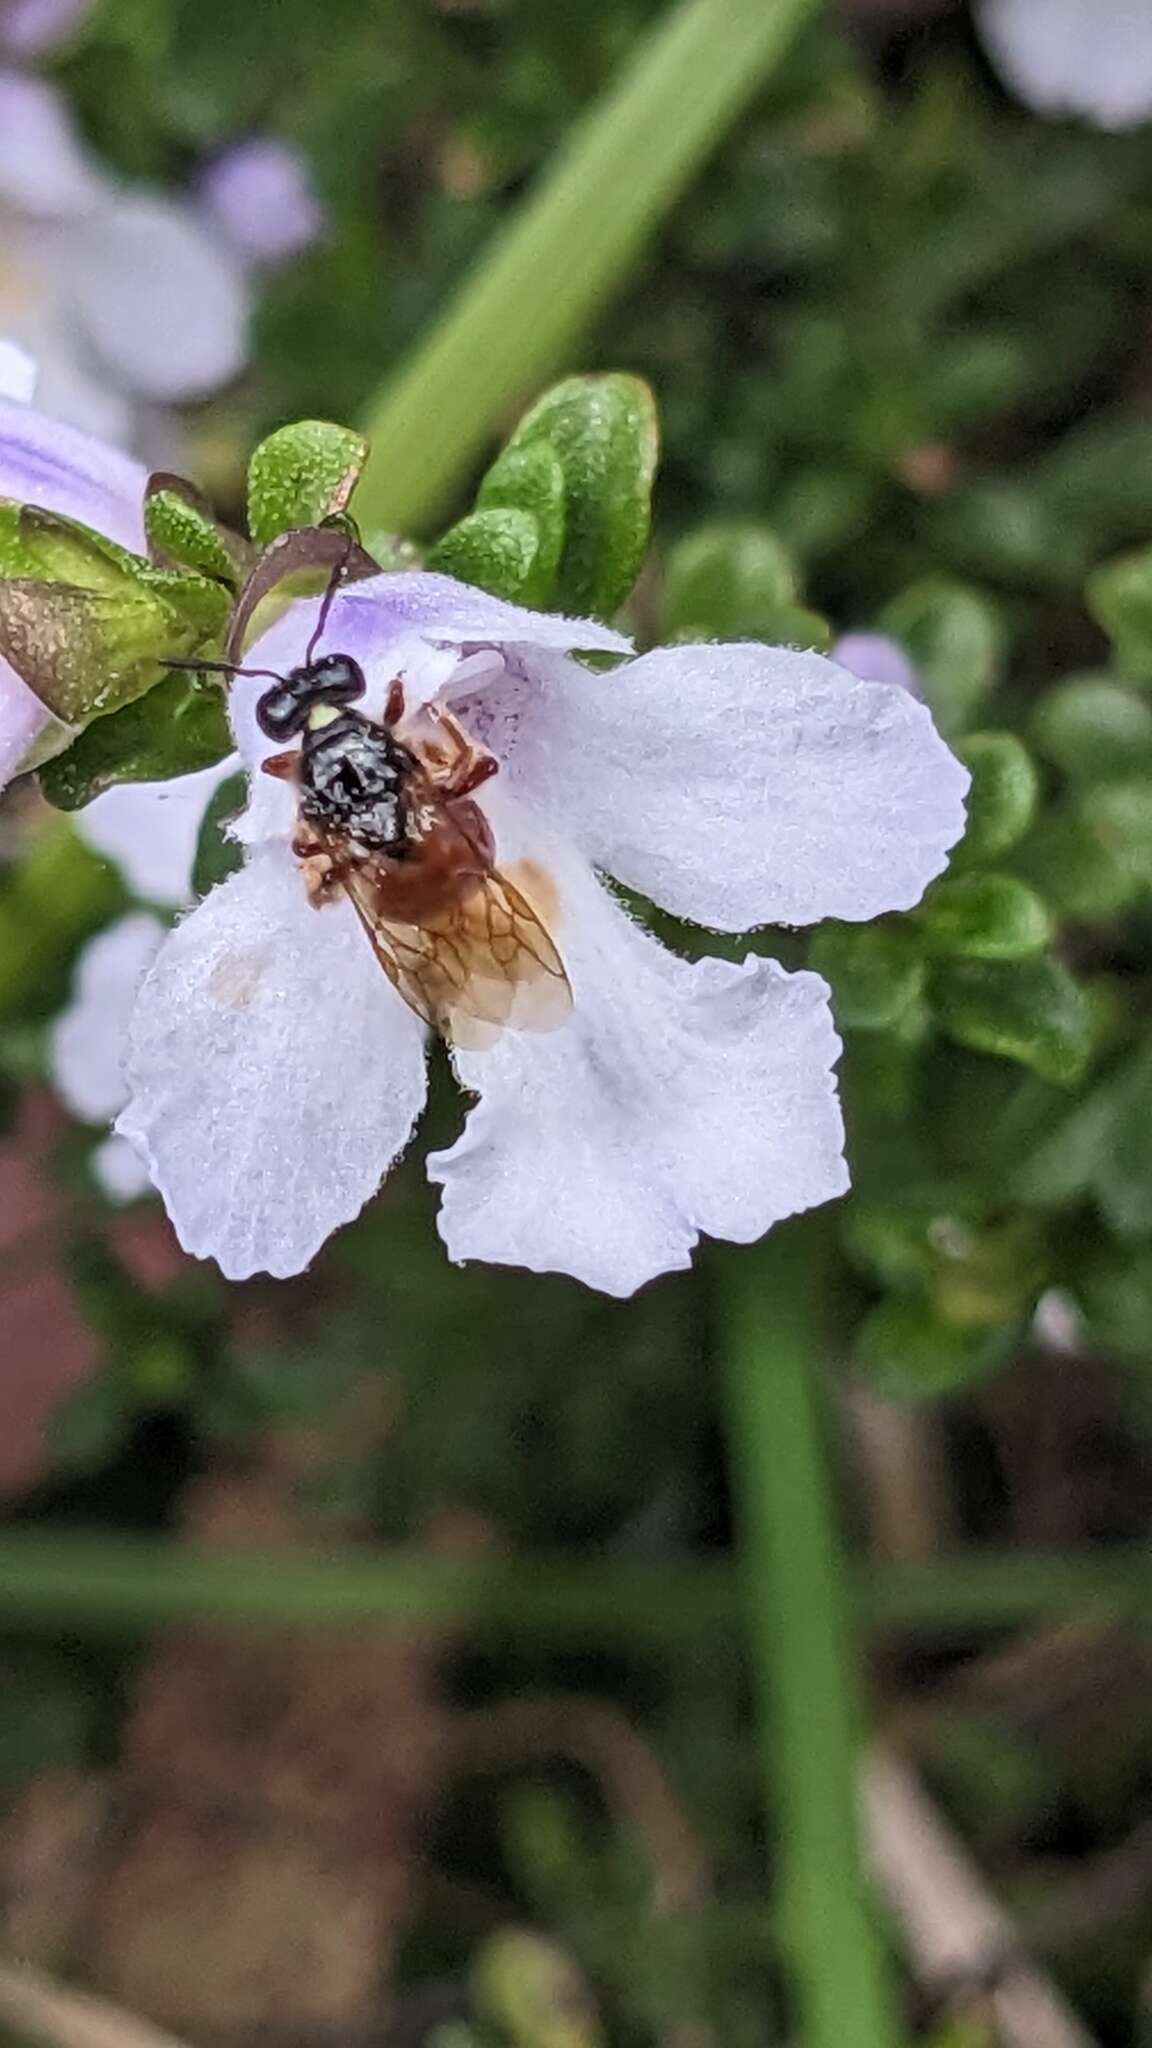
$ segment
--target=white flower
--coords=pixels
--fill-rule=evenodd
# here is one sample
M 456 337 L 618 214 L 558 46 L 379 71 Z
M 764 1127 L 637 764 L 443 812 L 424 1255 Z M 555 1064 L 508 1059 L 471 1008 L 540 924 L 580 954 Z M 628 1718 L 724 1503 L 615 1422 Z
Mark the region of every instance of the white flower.
M 63 98 L 48 82 L 14 69 L 0 69 L 0 331 L 30 351 L 39 363 L 38 402 L 44 411 L 123 445 L 137 439 L 146 407 L 200 397 L 233 377 L 243 364 L 247 340 L 248 290 L 243 268 L 184 202 L 112 179 L 84 148 Z
M 127 886 L 141 901 L 181 909 L 192 901 L 192 874 L 201 827 L 208 804 L 220 784 L 240 766 L 237 756 L 231 756 L 208 768 L 163 782 L 124 783 L 106 791 L 75 815 L 74 824 L 80 835 L 95 850 L 116 863 Z
M 142 911 L 124 916 L 88 943 L 78 965 L 71 1003 L 54 1024 L 48 1047 L 49 1066 L 56 1092 L 76 1117 L 93 1124 L 107 1123 L 117 1115 L 128 1097 L 123 1072 L 123 1056 L 129 1022 L 141 980 L 160 949 L 166 929 L 159 919 Z M 93 1154 L 93 1169 L 104 1191 L 115 1201 L 133 1200 L 150 1185 L 146 1166 L 127 1141 L 113 1134 Z
M 428 1162 L 444 1193 L 439 1227 L 451 1255 L 565 1272 L 621 1297 L 662 1271 L 686 1266 L 701 1232 L 747 1243 L 782 1218 L 830 1199 L 848 1186 L 833 1068 L 839 1048 L 822 979 L 759 956 L 685 964 L 640 928 L 594 872 L 599 869 L 681 916 L 726 931 L 826 917 L 861 919 L 914 905 L 962 830 L 966 775 L 936 734 L 926 709 L 901 688 L 860 681 L 823 657 L 757 645 L 681 646 L 592 674 L 568 650 L 628 651 L 610 628 L 525 611 L 437 575 L 389 574 L 347 589 L 334 604 L 323 648 L 356 658 L 369 680 L 363 710 L 381 717 L 389 679 L 403 676 L 409 709 L 434 698 L 497 758 L 499 772 L 476 793 L 494 834 L 499 866 L 531 860 L 574 994 L 569 1019 L 550 1034 L 507 1029 L 488 1050 L 455 1052 L 460 1082 L 477 1097 L 457 1143 Z M 126 1070 L 130 1099 L 116 1126 L 144 1156 L 185 1247 L 236 1277 L 301 1271 L 332 1231 L 357 1213 L 406 1144 L 425 1097 L 425 1029 L 386 979 L 346 898 L 311 907 L 290 843 L 295 803 L 289 784 L 254 773 L 245 865 L 175 928 L 143 985 L 132 1019 Z M 283 672 L 301 660 L 317 610 L 298 603 L 251 652 L 250 666 Z M 242 677 L 232 689 L 236 739 L 252 771 L 271 750 L 253 715 L 265 681 Z
M 1078 115 L 1106 129 L 1124 129 L 1152 118 L 1152 7 L 1147 0 L 980 0 L 975 17 L 993 60 L 1017 96 L 1042 113 Z

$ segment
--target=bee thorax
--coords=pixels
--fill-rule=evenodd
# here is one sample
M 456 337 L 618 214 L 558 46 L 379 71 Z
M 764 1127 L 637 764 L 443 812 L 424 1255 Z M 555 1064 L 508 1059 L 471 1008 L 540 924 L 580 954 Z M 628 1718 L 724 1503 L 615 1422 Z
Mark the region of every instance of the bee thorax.
M 413 765 L 404 751 L 384 729 L 347 712 L 306 733 L 300 760 L 300 808 L 303 815 L 328 830 L 347 834 L 368 850 L 394 852 L 406 843 L 408 822 L 405 789 Z

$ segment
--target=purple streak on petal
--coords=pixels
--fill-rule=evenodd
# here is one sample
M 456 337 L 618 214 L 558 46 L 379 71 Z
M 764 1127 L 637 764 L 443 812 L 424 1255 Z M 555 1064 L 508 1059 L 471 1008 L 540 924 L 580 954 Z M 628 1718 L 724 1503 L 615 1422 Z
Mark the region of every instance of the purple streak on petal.
M 105 181 L 85 151 L 62 96 L 45 81 L 12 70 L 0 71 L 0 200 L 38 219 L 74 219 L 96 206 L 107 190 Z
M 885 635 L 868 632 L 853 632 L 840 637 L 829 650 L 829 657 L 860 680 L 890 684 L 904 689 L 917 698 L 922 697 L 918 674 L 907 654 L 898 642 Z
M 200 195 L 211 220 L 238 254 L 256 263 L 275 263 L 302 251 L 319 237 L 324 224 L 324 213 L 314 193 L 306 160 L 291 146 L 275 137 L 254 137 L 225 149 L 206 166 L 200 178 Z
M 7 0 L 7 4 L 0 6 L 0 46 L 20 56 L 32 56 L 49 49 L 64 39 L 91 9 L 92 0 Z
M 138 551 L 143 545 L 142 513 L 146 471 L 126 455 L 27 406 L 0 399 L 0 496 L 31 503 L 79 520 L 124 546 Z

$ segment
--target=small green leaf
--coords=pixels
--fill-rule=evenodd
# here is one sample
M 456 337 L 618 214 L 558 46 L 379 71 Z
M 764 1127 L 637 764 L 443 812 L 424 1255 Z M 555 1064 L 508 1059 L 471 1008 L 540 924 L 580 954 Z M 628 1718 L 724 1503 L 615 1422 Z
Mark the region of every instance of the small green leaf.
M 1023 960 L 997 961 L 958 959 L 941 964 L 932 977 L 930 992 L 940 1027 L 960 1044 L 1016 1061 L 1056 1084 L 1071 1085 L 1082 1075 L 1092 1051 L 1095 1035 L 1095 1012 L 1089 996 L 1060 963 L 1042 955 Z
M 870 1312 L 855 1336 L 854 1361 L 875 1392 L 887 1399 L 909 1403 L 936 1399 L 960 1390 L 990 1375 L 1004 1354 L 1003 1337 L 956 1325 L 943 1317 L 929 1300 L 919 1296 L 892 1295 Z
M 262 441 L 252 456 L 248 478 L 248 522 L 252 540 L 263 547 L 288 529 L 317 526 L 346 509 L 367 456 L 367 443 L 359 433 L 333 423 L 308 420 L 283 427 Z
M 983 873 L 946 878 L 934 885 L 913 917 L 931 951 L 937 954 L 966 956 L 986 960 L 1008 960 L 1041 951 L 1051 939 L 1051 920 L 1044 905 L 1029 886 L 1012 875 Z
M 634 376 L 614 375 L 569 378 L 546 392 L 520 423 L 507 446 L 513 452 L 546 441 L 558 456 L 564 475 L 566 538 L 556 582 L 556 604 L 574 613 L 611 617 L 631 590 L 644 558 L 649 528 L 651 491 L 658 453 L 658 423 L 650 387 Z
M 244 847 L 226 834 L 224 827 L 241 812 L 245 805 L 247 790 L 247 777 L 243 771 L 238 771 L 219 786 L 207 806 L 200 829 L 192 874 L 193 893 L 199 899 L 243 865 Z
M 428 555 L 427 566 L 509 600 L 520 600 L 531 580 L 539 553 L 539 529 L 532 513 L 511 508 L 472 512 L 446 533 Z
M 170 779 L 211 765 L 229 754 L 233 744 L 219 691 L 196 687 L 186 675 L 169 675 L 148 693 L 107 716 L 94 719 L 68 749 L 40 767 L 39 782 L 46 799 L 59 809 L 69 812 L 82 807 L 106 789 L 120 783 Z
M 877 629 L 893 637 L 906 647 L 919 675 L 923 693 L 941 730 L 949 735 L 962 731 L 970 724 L 996 676 L 1004 651 L 1004 633 L 998 614 L 982 595 L 958 580 L 942 576 L 926 578 L 910 587 L 882 612 Z
M 145 528 L 150 547 L 162 566 L 180 565 L 232 586 L 238 581 L 244 569 L 248 546 L 221 526 L 191 486 L 183 486 L 181 479 L 152 476 L 145 502 Z
M 671 550 L 664 571 L 664 630 L 667 637 L 704 638 L 766 637 L 781 614 L 798 608 L 799 590 L 796 569 L 785 547 L 768 526 L 717 522 L 690 534 Z
M 1152 683 L 1152 549 L 1142 549 L 1109 562 L 1096 570 L 1088 579 L 1086 594 L 1088 606 L 1114 644 L 1118 667 L 1135 682 Z
M 973 778 L 966 801 L 967 821 L 964 839 L 952 855 L 953 867 L 970 866 L 998 857 L 1018 842 L 1033 821 L 1040 787 L 1035 766 L 1026 749 L 1014 735 L 1003 732 L 973 733 L 956 744 L 955 751 Z
M 592 1994 L 573 1956 L 555 1940 L 532 1930 L 509 1927 L 489 1936 L 475 1957 L 470 1974 L 472 1993 L 478 2016 L 492 2023 L 511 2048 L 603 2048 L 604 2039 Z
M 507 509 L 530 513 L 537 526 L 537 548 L 534 564 L 519 593 L 522 602 L 542 607 L 550 600 L 563 552 L 566 529 L 565 478 L 560 460 L 549 441 L 543 440 L 525 446 L 506 449 L 488 471 L 477 494 L 476 512 Z
M 880 1029 L 893 1025 L 919 996 L 924 982 L 924 963 L 909 928 L 893 925 L 854 926 L 829 922 L 814 936 L 809 952 L 809 965 L 830 983 L 836 1020 L 845 1028 Z
M 1065 682 L 1045 693 L 1030 721 L 1030 731 L 1038 751 L 1074 781 L 1113 780 L 1152 771 L 1152 708 L 1146 699 L 1104 677 L 1082 677 Z

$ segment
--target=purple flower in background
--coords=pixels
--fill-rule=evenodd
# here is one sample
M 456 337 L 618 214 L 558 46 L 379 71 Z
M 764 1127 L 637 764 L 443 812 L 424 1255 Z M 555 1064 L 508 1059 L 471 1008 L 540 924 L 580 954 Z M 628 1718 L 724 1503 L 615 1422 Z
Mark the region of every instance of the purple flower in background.
M 236 253 L 244 260 L 259 264 L 280 262 L 309 246 L 321 234 L 324 218 L 304 158 L 286 142 L 273 137 L 252 137 L 230 146 L 211 160 L 200 175 L 199 196 L 207 214 Z
M 91 9 L 92 0 L 0 0 L 0 48 L 20 57 L 37 56 L 65 39 Z
M 918 697 L 922 694 L 917 671 L 903 647 L 889 636 L 873 632 L 858 631 L 842 635 L 830 649 L 830 658 L 862 680 L 884 683 L 906 690 Z
M 978 0 L 976 19 L 990 55 L 1013 92 L 1041 113 L 1077 115 L 1105 129 L 1124 129 L 1152 118 L 1152 7 L 1149 0 Z

